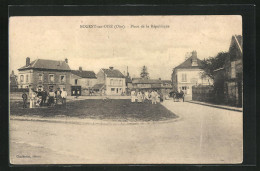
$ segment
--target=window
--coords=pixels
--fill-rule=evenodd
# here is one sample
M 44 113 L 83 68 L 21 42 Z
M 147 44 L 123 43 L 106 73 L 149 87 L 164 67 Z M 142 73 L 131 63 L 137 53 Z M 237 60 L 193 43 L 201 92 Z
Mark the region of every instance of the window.
M 20 82 L 24 82 L 24 75 L 20 75 Z
M 111 91 L 115 91 L 115 88 L 111 88 Z
M 78 83 L 78 79 L 75 79 L 75 85 L 79 84 Z
M 198 66 L 197 59 L 193 59 L 192 62 L 192 66 Z
M 43 75 L 41 74 L 39 74 L 39 81 L 42 81 L 43 79 Z
M 187 80 L 187 74 L 183 73 L 185 74 L 182 74 L 182 82 L 186 82 Z
M 110 85 L 113 85 L 114 81 L 113 83 L 113 79 L 110 79 Z
M 86 85 L 89 86 L 90 85 L 90 81 L 88 80 L 87 79 Z
M 114 80 L 113 84 L 116 85 L 118 85 L 118 80 Z
M 66 81 L 66 76 L 65 75 L 61 75 L 60 77 L 60 81 L 61 83 L 65 83 Z
M 231 63 L 231 78 L 236 78 L 236 67 L 235 69 L 236 64 L 235 66 L 235 61 L 234 61 L 232 62 Z
M 29 75 L 26 75 L 26 83 L 30 82 L 29 81 Z
M 54 82 L 54 74 L 49 74 L 49 80 L 50 82 Z
M 122 80 L 120 80 L 119 83 L 119 85 L 122 85 Z

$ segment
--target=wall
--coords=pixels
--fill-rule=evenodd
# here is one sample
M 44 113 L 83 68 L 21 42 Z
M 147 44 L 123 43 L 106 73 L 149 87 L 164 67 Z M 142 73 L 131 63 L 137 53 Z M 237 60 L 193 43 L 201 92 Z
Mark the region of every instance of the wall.
M 192 89 L 192 100 L 206 102 L 214 103 L 215 101 L 215 97 L 214 90 L 213 86 L 210 86 L 200 85 L 198 86 L 193 86 Z
M 101 70 L 95 75 L 97 76 L 97 80 L 96 83 L 99 84 L 105 84 L 105 78 L 106 80 L 104 72 Z

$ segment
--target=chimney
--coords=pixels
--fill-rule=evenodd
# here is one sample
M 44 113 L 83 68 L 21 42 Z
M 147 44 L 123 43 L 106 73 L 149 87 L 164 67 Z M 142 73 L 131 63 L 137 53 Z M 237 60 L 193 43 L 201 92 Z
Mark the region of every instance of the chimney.
M 194 51 L 192 51 L 192 57 L 196 57 L 197 59 L 197 53 L 194 49 Z
M 30 57 L 27 57 L 26 60 L 26 66 L 29 66 L 30 64 Z
M 111 66 L 108 68 L 111 70 L 113 70 L 113 67 Z
M 65 61 L 68 65 L 68 60 L 69 59 L 65 58 Z
M 80 65 L 79 70 L 80 71 L 82 71 L 82 67 Z

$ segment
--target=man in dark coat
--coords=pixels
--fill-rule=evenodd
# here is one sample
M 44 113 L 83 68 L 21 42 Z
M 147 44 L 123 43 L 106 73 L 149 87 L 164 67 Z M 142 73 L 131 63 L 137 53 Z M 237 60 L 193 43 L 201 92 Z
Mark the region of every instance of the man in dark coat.
M 27 101 L 28 97 L 26 93 L 25 92 L 24 90 L 22 95 L 23 101 L 23 108 L 27 108 Z
M 48 95 L 46 91 L 44 90 L 43 89 L 42 96 L 42 104 L 43 106 L 46 102 L 47 95 Z

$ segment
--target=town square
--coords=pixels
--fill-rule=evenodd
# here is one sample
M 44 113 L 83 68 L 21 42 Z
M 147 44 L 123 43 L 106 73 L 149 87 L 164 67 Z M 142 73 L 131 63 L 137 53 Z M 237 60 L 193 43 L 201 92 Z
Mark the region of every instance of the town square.
M 9 124 L 10 164 L 16 164 L 235 164 L 243 162 L 243 49 L 242 20 L 240 16 L 139 16 L 99 17 L 28 17 L 14 18 L 10 19 L 9 96 Z M 102 26 L 102 22 L 113 22 L 119 23 L 125 27 L 110 28 Z M 101 27 L 82 27 L 87 20 Z M 41 21 L 48 22 L 39 30 L 33 30 L 35 24 L 39 25 Z M 67 23 L 67 27 L 60 27 L 60 23 Z M 131 25 L 141 26 L 132 29 Z

